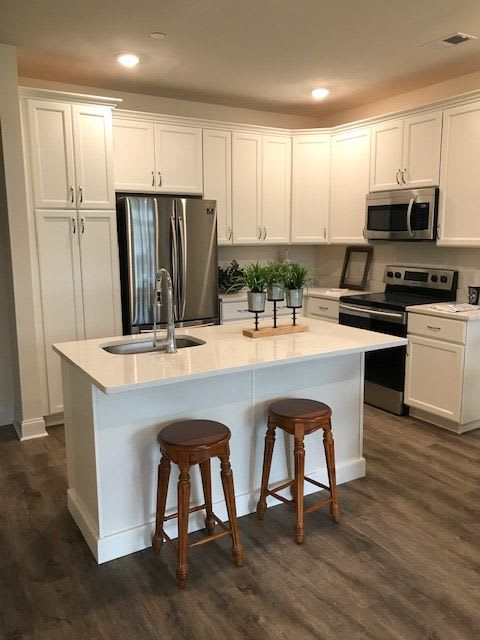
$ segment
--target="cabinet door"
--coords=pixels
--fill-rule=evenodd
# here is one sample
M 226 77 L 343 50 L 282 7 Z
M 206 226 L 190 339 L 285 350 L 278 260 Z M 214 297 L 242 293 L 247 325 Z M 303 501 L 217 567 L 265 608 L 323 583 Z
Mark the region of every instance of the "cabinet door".
M 36 211 L 36 221 L 43 320 L 47 371 L 49 406 L 50 413 L 57 413 L 63 410 L 62 386 L 60 362 L 58 355 L 53 352 L 51 344 L 84 339 L 78 234 L 79 231 L 75 212 L 58 210 L 54 211 Z
M 120 297 L 119 290 L 120 284 L 115 211 L 81 211 L 79 222 L 80 254 L 83 300 L 83 315 L 86 339 L 118 335 L 122 333 L 121 320 Z
M 409 188 L 431 186 L 439 184 L 442 119 L 441 111 L 411 117 L 404 120 L 403 158 L 401 179 L 405 184 L 405 188 Z
M 401 181 L 402 157 L 403 131 L 403 120 L 395 120 L 397 121 L 384 122 L 374 126 L 372 129 L 372 141 L 370 191 L 399 189 L 404 185 Z
M 480 101 L 470 104 L 448 109 L 444 113 L 444 125 L 442 141 L 440 187 L 438 244 L 452 246 L 480 246 L 480 192 L 478 186 L 480 159 Z
M 71 112 L 71 105 L 40 100 L 27 100 L 27 107 L 30 135 L 30 152 L 34 193 L 34 203 L 36 208 L 57 208 L 64 209 L 74 207 L 75 182 Z
M 130 191 L 151 192 L 155 191 L 155 181 L 154 135 L 153 123 L 113 117 L 113 124 L 114 174 L 115 180 L 115 189 L 119 191 Z
M 330 135 L 303 135 L 293 138 L 292 171 L 292 243 L 307 244 L 307 243 L 324 244 L 328 242 L 329 192 L 330 174 Z
M 175 194 L 202 194 L 203 190 L 202 161 L 202 130 L 195 128 L 155 124 L 154 129 L 156 177 L 156 190 L 159 192 Z
M 407 352 L 405 391 L 405 404 L 417 408 L 453 421 L 460 422 L 462 398 L 464 359 L 464 347 L 446 342 L 425 338 L 409 336 L 409 342 Z
M 370 150 L 370 129 L 359 129 L 332 136 L 331 143 L 330 215 L 329 232 L 330 243 L 349 244 L 366 244 L 363 234 L 365 219 L 366 196 L 369 190 Z
M 255 244 L 260 243 L 262 234 L 261 225 L 261 171 L 262 137 L 255 134 L 234 132 L 232 138 L 232 210 L 233 232 L 233 244 Z
M 290 239 L 291 201 L 291 138 L 282 136 L 262 136 L 262 177 L 261 200 L 261 214 L 263 231 L 262 238 L 264 243 L 271 244 L 288 243 Z
M 72 105 L 76 181 L 77 191 L 77 209 L 113 209 L 115 205 L 115 198 L 113 173 L 112 113 L 109 107 L 82 105 Z
M 233 233 L 232 228 L 231 177 L 231 131 L 203 130 L 203 186 L 204 198 L 216 200 L 217 204 L 217 236 L 219 245 L 227 245 L 232 244 Z

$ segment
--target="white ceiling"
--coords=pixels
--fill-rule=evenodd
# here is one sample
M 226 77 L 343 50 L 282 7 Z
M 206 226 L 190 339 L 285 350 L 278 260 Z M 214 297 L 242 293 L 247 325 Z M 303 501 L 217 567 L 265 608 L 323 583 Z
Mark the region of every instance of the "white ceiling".
M 480 69 L 480 40 L 453 47 L 421 46 L 427 42 L 461 31 L 480 36 L 480 0 L 271 0 L 17 0 L 0 3 L 0 42 L 19 47 L 19 74 L 23 76 L 143 93 L 307 115 L 323 115 L 359 105 Z M 124 69 L 115 62 L 113 54 L 125 51 L 137 52 L 144 60 L 133 70 Z M 321 103 L 313 103 L 309 91 L 318 86 L 330 88 L 331 96 Z M 166 40 L 153 40 L 148 35 L 153 31 L 167 32 Z

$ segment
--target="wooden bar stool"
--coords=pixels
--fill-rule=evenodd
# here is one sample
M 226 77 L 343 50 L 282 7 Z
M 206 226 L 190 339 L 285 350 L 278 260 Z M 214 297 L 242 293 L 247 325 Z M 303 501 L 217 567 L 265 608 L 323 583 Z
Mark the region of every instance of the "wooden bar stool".
M 335 466 L 334 446 L 331 423 L 331 409 L 325 404 L 314 400 L 293 398 L 275 401 L 269 406 L 267 431 L 266 435 L 260 498 L 257 505 L 257 516 L 262 521 L 266 510 L 266 497 L 270 495 L 283 502 L 290 505 L 294 504 L 296 510 L 295 541 L 300 544 L 304 539 L 304 516 L 330 503 L 330 513 L 334 522 L 338 522 L 340 514 L 337 500 Z M 275 439 L 275 430 L 277 426 L 294 436 L 295 479 L 268 490 L 268 484 Z M 304 437 L 316 431 L 323 428 L 323 439 L 329 483 L 328 487 L 304 475 Z M 304 480 L 328 491 L 331 496 L 304 510 Z M 292 485 L 295 485 L 295 498 L 291 501 L 276 493 Z
M 170 424 L 161 431 L 158 438 L 162 455 L 158 470 L 158 481 L 156 523 L 156 528 L 152 541 L 153 553 L 159 555 L 164 541 L 171 544 L 177 552 L 178 560 L 176 575 L 179 586 L 184 588 L 188 572 L 188 549 L 220 538 L 227 535 L 232 536 L 234 560 L 238 567 L 243 565 L 243 549 L 239 539 L 236 511 L 233 477 L 229 460 L 229 441 L 232 433 L 226 426 L 218 422 L 206 420 L 185 420 Z M 221 477 L 229 520 L 229 527 L 214 514 L 212 508 L 211 479 L 211 468 L 210 461 L 211 457 L 219 457 L 221 464 Z M 188 524 L 189 514 L 203 509 L 206 511 L 205 526 L 209 536 L 189 545 L 188 540 Z M 178 483 L 178 512 L 165 517 L 166 504 L 171 462 L 177 464 L 180 471 Z M 200 467 L 205 504 L 190 509 L 190 467 L 199 463 Z M 178 544 L 171 540 L 163 529 L 163 522 L 178 517 Z M 224 530 L 214 533 L 215 522 Z

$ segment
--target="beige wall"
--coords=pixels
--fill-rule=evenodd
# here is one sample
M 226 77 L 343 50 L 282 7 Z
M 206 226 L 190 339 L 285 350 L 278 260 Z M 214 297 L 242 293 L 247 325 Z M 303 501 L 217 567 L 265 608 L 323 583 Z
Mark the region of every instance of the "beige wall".
M 225 268 L 234 259 L 243 264 L 259 261 L 261 263 L 266 263 L 273 260 L 284 260 L 286 257 L 292 261 L 297 261 L 301 262 L 308 268 L 310 273 L 314 276 L 316 267 L 316 247 L 312 246 L 266 246 L 227 246 L 219 247 L 218 254 L 219 265 Z
M 351 109 L 334 113 L 322 118 L 319 126 L 332 126 L 378 116 L 427 105 L 433 102 L 449 98 L 480 89 L 480 72 L 476 72 L 431 85 L 406 93 Z
M 89 94 L 94 95 L 122 98 L 123 102 L 120 107 L 129 110 L 148 112 L 237 123 L 285 128 L 292 128 L 315 127 L 318 123 L 318 118 L 285 114 L 198 102 L 132 93 L 122 92 L 29 78 L 20 78 L 21 86 Z

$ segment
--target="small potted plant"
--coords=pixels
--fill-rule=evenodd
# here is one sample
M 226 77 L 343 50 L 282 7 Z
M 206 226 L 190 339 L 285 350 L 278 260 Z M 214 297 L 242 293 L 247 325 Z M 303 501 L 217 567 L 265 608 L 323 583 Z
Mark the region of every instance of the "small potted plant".
M 242 278 L 242 283 L 250 290 L 247 292 L 248 304 L 248 310 L 251 312 L 255 312 L 260 313 L 265 311 L 266 292 L 266 268 L 257 262 L 248 265 L 244 268 L 244 272 Z
M 283 301 L 285 296 L 285 289 L 284 282 L 286 269 L 287 265 L 277 261 L 273 261 L 268 264 L 266 268 L 267 299 L 270 301 Z
M 220 266 L 218 267 L 219 283 L 219 290 L 223 293 L 237 293 L 244 286 L 242 281 L 243 275 L 243 270 L 236 260 L 232 260 L 228 267 L 224 269 Z
M 298 263 L 293 263 L 286 265 L 284 283 L 286 291 L 286 303 L 288 308 L 300 308 L 303 304 L 303 288 L 307 282 L 308 271 L 304 266 Z

